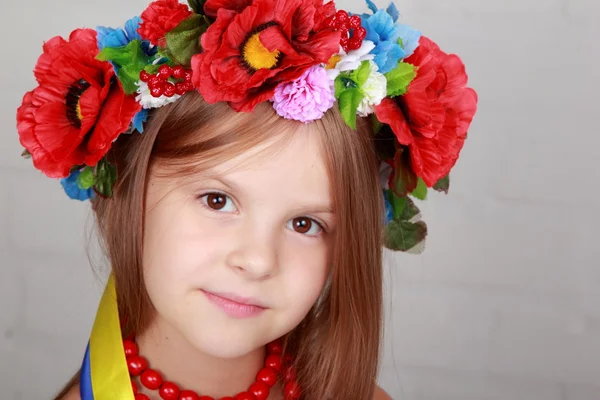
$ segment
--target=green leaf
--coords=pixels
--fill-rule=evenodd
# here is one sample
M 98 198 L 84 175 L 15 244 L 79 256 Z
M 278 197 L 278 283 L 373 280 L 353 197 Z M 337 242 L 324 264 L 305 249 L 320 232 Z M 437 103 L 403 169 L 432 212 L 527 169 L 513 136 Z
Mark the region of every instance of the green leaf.
M 405 197 L 406 203 L 400 214 L 397 219 L 401 221 L 418 222 L 421 218 L 420 210 L 415 204 L 409 197 Z
M 383 126 L 384 124 L 378 120 L 374 112 L 373 114 L 371 114 L 372 129 L 374 134 L 377 135 Z
M 94 186 L 96 180 L 92 168 L 88 166 L 87 166 L 83 169 L 82 169 L 79 175 L 77 180 L 77 184 L 80 189 L 86 190 Z
M 96 182 L 94 186 L 95 191 L 100 195 L 104 197 L 111 197 L 113 193 L 113 187 L 117 179 L 117 171 L 116 166 L 112 165 L 104 158 L 97 164 L 95 172 Z
M 109 61 L 117 65 L 119 70 L 117 75 L 121 83 L 126 94 L 130 95 L 137 91 L 137 86 L 134 84 L 139 81 L 139 74 L 147 65 L 152 63 L 153 57 L 146 55 L 141 45 L 141 41 L 138 39 L 132 41 L 125 46 L 114 48 L 106 47 L 98 54 L 96 58 L 101 61 Z
M 335 92 L 335 97 L 339 99 L 339 97 L 344 90 L 358 87 L 356 83 L 351 79 L 348 73 L 344 73 L 337 76 L 334 82 Z
M 334 84 L 335 92 L 335 96 L 337 100 L 341 94 L 346 88 L 344 81 L 344 77 L 342 75 L 338 75 L 335 79 Z
M 120 68 L 117 75 L 121 83 L 126 94 L 132 94 L 137 92 L 138 86 L 135 84 L 140 80 L 139 75 L 141 71 L 138 65 L 132 64 Z
M 356 83 L 358 87 L 362 87 L 365 83 L 371 73 L 371 67 L 368 60 L 362 62 L 359 67 L 350 74 L 350 78 Z
M 356 129 L 356 115 L 358 106 L 364 97 L 364 95 L 359 88 L 350 88 L 342 91 L 338 99 L 340 111 L 343 118 L 347 125 L 351 127 L 352 129 Z
M 388 73 L 384 74 L 387 80 L 387 96 L 393 97 L 405 94 L 410 83 L 416 76 L 416 72 L 415 67 L 411 64 L 400 62 L 397 67 Z
M 424 181 L 420 178 L 417 179 L 417 184 L 416 188 L 412 191 L 411 195 L 416 198 L 420 200 L 426 200 L 428 191 L 428 189 Z
M 203 15 L 198 14 L 194 14 L 185 19 L 175 28 L 165 35 L 166 45 L 165 54 L 167 54 L 172 61 L 179 65 L 190 66 L 193 55 L 200 53 L 201 49 L 200 40 L 201 35 L 207 30 L 210 23 L 208 19 Z
M 392 189 L 398 197 L 402 197 L 406 196 L 415 190 L 418 183 L 418 179 L 410 166 L 409 154 L 408 149 L 404 147 L 405 148 L 398 149 L 394 158 L 394 176 Z
M 188 0 L 188 3 L 191 9 L 197 14 L 204 14 L 204 10 L 203 8 L 206 1 L 207 0 Z
M 30 159 L 32 156 L 32 154 L 26 149 L 25 148 L 21 154 L 22 157 L 26 159 Z
M 390 250 L 416 253 L 420 253 L 424 247 L 426 236 L 427 238 L 427 225 L 422 220 L 415 223 L 407 221 L 393 220 L 388 224 L 386 225 L 384 233 L 384 246 Z
M 433 187 L 433 189 L 439 192 L 443 192 L 447 195 L 449 191 L 450 179 L 448 174 L 446 177 L 440 179 Z
M 407 206 L 408 198 L 406 197 L 399 197 L 394 194 L 392 190 L 386 190 L 385 193 L 388 201 L 392 207 L 394 214 L 393 219 L 399 219 L 403 214 L 404 210 Z

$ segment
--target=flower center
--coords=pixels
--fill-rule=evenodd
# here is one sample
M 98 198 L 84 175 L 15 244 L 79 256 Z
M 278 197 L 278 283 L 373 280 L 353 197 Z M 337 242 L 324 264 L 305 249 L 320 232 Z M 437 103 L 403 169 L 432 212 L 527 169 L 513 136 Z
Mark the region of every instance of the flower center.
M 341 60 L 342 57 L 338 54 L 334 54 L 329 60 L 326 66 L 326 69 L 334 69 Z
M 276 66 L 279 60 L 280 52 L 279 50 L 269 51 L 261 42 L 259 36 L 260 32 L 251 35 L 246 41 L 242 49 L 242 55 L 245 61 L 252 69 L 257 70 L 265 68 L 266 69 L 270 69 Z
M 66 100 L 66 110 L 67 118 L 70 124 L 76 128 L 81 128 L 83 117 L 81 109 L 80 99 L 83 94 L 91 85 L 87 82 L 85 80 L 81 79 L 70 86 L 67 93 L 65 100 Z

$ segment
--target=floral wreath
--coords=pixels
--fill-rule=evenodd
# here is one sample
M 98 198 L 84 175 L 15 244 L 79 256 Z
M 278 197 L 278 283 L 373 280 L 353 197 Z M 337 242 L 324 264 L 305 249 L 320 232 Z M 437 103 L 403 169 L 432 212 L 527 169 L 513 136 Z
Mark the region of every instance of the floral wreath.
M 477 107 L 477 93 L 467 86 L 465 67 L 458 56 L 445 53 L 432 41 L 413 28 L 398 22 L 399 14 L 393 2 L 387 9 L 379 9 L 370 0 L 366 0 L 371 13 L 359 15 L 336 9 L 334 3 L 321 0 L 190 0 L 188 5 L 172 0 L 156 0 L 142 14 L 127 21 L 123 28 L 76 29 L 67 40 L 57 36 L 45 42 L 34 72 L 38 86 L 26 94 L 17 112 L 17 126 L 24 157 L 32 158 L 34 166 L 49 177 L 59 178 L 66 193 L 72 199 L 86 200 L 98 195 L 110 198 L 118 171 L 105 157 L 112 144 L 122 133 L 143 132 L 149 110 L 174 102 L 187 92 L 197 90 L 209 104 L 224 101 L 237 112 L 250 112 L 258 103 L 269 101 L 280 116 L 307 123 L 320 118 L 336 103 L 346 124 L 355 130 L 357 117 L 370 117 L 375 134 L 375 147 L 380 160 L 386 212 L 385 248 L 415 253 L 423 251 L 427 228 L 413 199 L 425 200 L 429 188 L 447 193 L 449 188 L 449 172 L 456 163 Z

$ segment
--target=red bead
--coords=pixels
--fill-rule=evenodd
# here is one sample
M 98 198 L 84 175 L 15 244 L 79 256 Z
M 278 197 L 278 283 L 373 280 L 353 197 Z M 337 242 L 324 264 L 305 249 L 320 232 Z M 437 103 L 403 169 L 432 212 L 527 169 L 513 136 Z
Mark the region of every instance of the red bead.
M 161 65 L 158 70 L 158 76 L 164 79 L 165 79 L 169 78 L 172 74 L 173 70 L 172 69 L 169 65 Z
M 246 392 L 240 392 L 242 393 L 238 393 L 234 398 L 234 400 L 256 400 L 256 398 L 252 393 Z
M 140 380 L 143 385 L 147 388 L 151 390 L 156 390 L 160 388 L 163 382 L 163 380 L 160 374 L 154 370 L 150 369 L 146 369 L 141 375 Z
M 273 387 L 277 382 L 278 378 L 277 373 L 274 369 L 270 368 L 263 368 L 258 372 L 257 377 L 257 381 L 262 382 L 263 382 L 269 386 L 269 387 Z
M 132 388 L 134 394 L 137 393 L 138 393 L 138 387 L 136 383 L 132 380 L 131 382 Z
M 285 384 L 284 389 L 284 399 L 287 400 L 296 400 L 300 398 L 300 388 L 298 384 L 294 381 L 290 381 Z
M 361 19 L 358 15 L 354 15 L 349 18 L 348 25 L 350 28 L 354 28 L 355 29 L 361 26 Z
M 131 376 L 137 376 L 141 374 L 145 370 L 148 368 L 148 363 L 146 359 L 138 355 L 137 355 L 127 358 L 128 371 L 129 370 Z
M 186 84 L 182 82 L 179 82 L 175 84 L 175 86 L 176 94 L 181 95 L 185 94 L 187 92 L 186 88 Z
M 338 10 L 336 13 L 336 17 L 337 21 L 340 21 L 338 23 L 345 25 L 347 24 L 349 19 L 348 14 L 346 11 L 342 10 Z
M 295 369 L 292 367 L 290 367 L 285 370 L 284 381 L 287 382 L 296 380 L 296 376 Z
M 269 386 L 266 383 L 262 382 L 255 382 L 249 387 L 248 392 L 252 393 L 256 398 L 258 400 L 265 400 L 268 398 L 270 390 Z
M 189 82 L 190 83 L 192 82 L 193 72 L 194 71 L 188 70 L 185 71 L 185 76 L 184 78 L 185 82 Z
M 348 50 L 350 51 L 359 49 L 361 46 L 361 41 L 356 40 L 356 38 L 353 38 L 348 41 L 347 46 Z
M 137 392 L 134 396 L 134 399 L 137 400 L 150 400 L 149 397 L 144 394 L 138 393 Z
M 172 97 L 176 94 L 176 90 L 175 85 L 174 85 L 168 81 L 165 85 L 164 90 L 164 95 L 168 97 Z
M 340 41 L 341 46 L 343 47 L 346 52 L 348 51 L 346 49 L 348 44 L 349 39 L 348 37 L 342 37 Z
M 147 82 L 151 75 L 146 71 L 144 70 L 143 69 L 140 73 L 140 80 L 143 82 Z
M 360 39 L 361 41 L 365 38 L 367 33 L 365 28 L 362 27 L 358 27 L 354 32 L 354 37 Z
M 280 339 L 276 339 L 278 340 L 273 341 L 267 345 L 267 352 L 270 354 L 281 354 L 283 350 L 282 342 Z
M 151 90 L 152 88 L 164 85 L 164 83 L 165 81 L 160 77 L 156 75 L 151 75 L 148 80 L 148 85 Z
M 179 400 L 199 400 L 200 398 L 195 392 L 188 390 L 182 390 L 180 394 Z
M 173 67 L 172 72 L 172 76 L 177 79 L 184 79 L 186 70 L 185 69 L 183 66 L 178 65 L 178 66 Z
M 152 96 L 157 98 L 162 96 L 164 92 L 165 88 L 164 84 L 163 86 L 160 86 L 149 89 Z
M 165 382 L 164 382 L 160 388 L 159 393 L 160 397 L 164 400 L 178 400 L 180 392 L 180 390 L 177 385 L 171 382 L 167 381 Z
M 194 83 L 188 82 L 186 82 L 185 85 L 186 92 L 190 92 L 195 90 L 195 88 L 193 84 Z
M 133 341 L 129 340 L 124 340 L 123 343 L 125 354 L 126 357 L 130 357 L 133 356 L 138 355 L 138 346 Z
M 268 355 L 265 361 L 265 366 L 268 367 L 272 368 L 276 371 L 280 373 L 282 364 L 281 361 L 281 355 L 277 354 L 271 354 L 269 355 Z

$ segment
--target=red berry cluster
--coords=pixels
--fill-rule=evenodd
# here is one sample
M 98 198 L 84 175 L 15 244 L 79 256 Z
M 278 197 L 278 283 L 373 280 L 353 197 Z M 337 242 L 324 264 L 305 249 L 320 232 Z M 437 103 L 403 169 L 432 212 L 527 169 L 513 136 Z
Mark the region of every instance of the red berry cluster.
M 338 10 L 336 13 L 325 20 L 325 25 L 340 31 L 341 33 L 341 38 L 340 43 L 345 52 L 352 50 L 356 50 L 360 48 L 364 39 L 366 36 L 366 30 L 362 26 L 360 17 L 357 15 L 349 16 L 347 12 L 343 10 Z M 350 37 L 350 29 L 354 30 L 353 31 Z
M 167 65 L 161 65 L 156 74 L 150 74 L 142 69 L 140 76 L 140 80 L 147 83 L 152 96 L 157 98 L 162 96 L 171 97 L 176 94 L 181 95 L 194 90 L 194 87 L 192 83 L 192 70 L 187 70 L 182 66 L 171 67 Z M 180 81 L 176 82 L 172 82 L 168 79 L 172 78 Z

